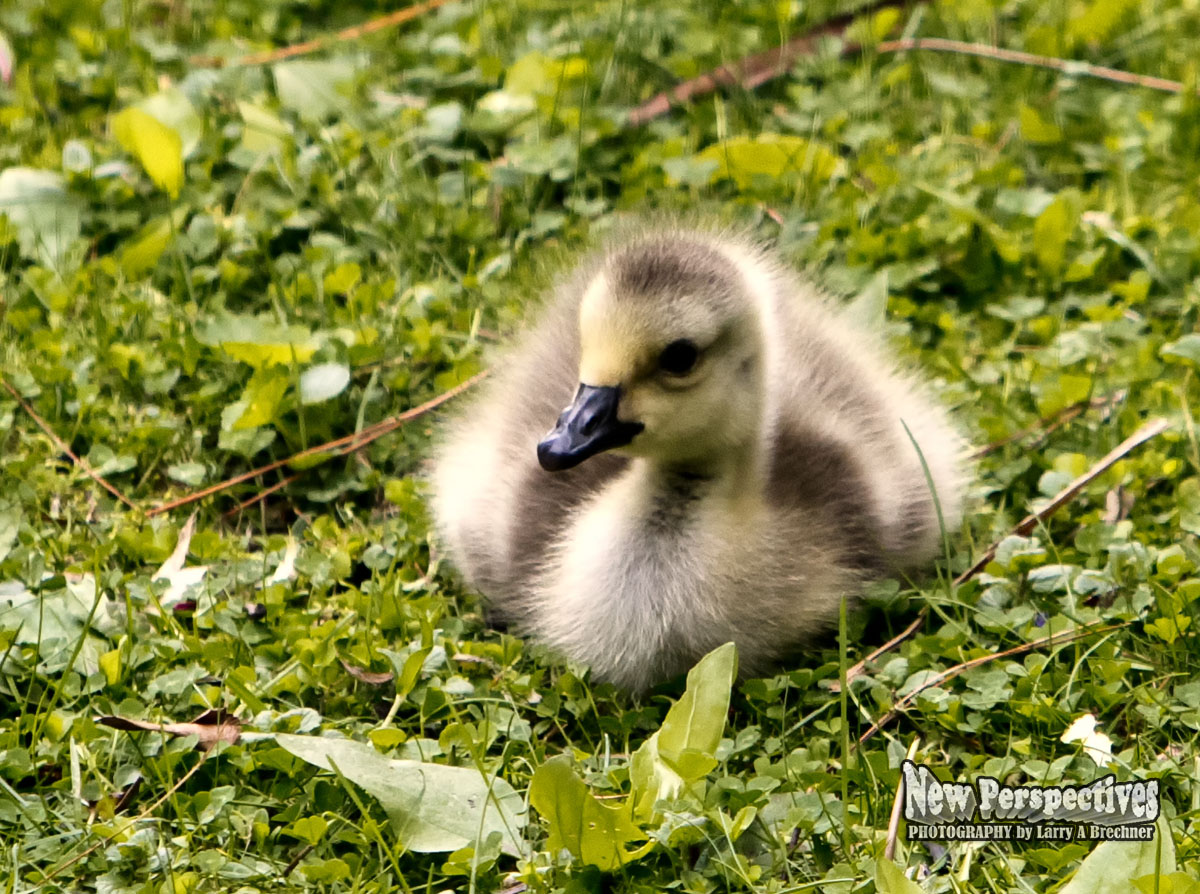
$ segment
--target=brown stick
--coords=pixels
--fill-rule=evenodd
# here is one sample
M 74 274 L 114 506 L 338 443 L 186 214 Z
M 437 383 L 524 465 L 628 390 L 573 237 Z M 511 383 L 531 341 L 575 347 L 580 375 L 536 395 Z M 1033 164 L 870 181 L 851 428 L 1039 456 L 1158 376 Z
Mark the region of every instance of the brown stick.
M 485 370 L 423 404 L 367 428 L 362 431 L 309 448 L 285 458 L 246 472 L 148 510 L 146 514 L 151 517 L 198 501 L 261 475 L 268 473 L 305 458 L 326 453 L 336 456 L 346 455 L 365 446 L 406 423 L 423 415 L 454 398 L 487 376 L 489 372 Z
M 981 44 L 938 38 L 909 38 L 881 42 L 874 49 L 881 53 L 912 51 L 932 51 L 975 56 L 1000 61 L 1050 69 L 1074 76 L 1087 77 L 1177 94 L 1185 89 L 1181 82 L 1133 73 L 1105 66 L 1101 66 L 1074 60 L 1067 60 Z
M 861 660 L 849 668 L 846 675 L 847 685 L 859 676 L 863 674 L 867 665 L 911 636 L 922 626 L 928 614 L 928 606 L 923 606 L 915 618 L 905 629 L 871 652 Z M 839 680 L 834 680 L 830 687 L 833 692 L 840 692 L 841 685 Z
M 1124 456 L 1142 443 L 1159 434 L 1170 426 L 1165 419 L 1156 419 L 1149 422 L 1103 457 L 1086 472 L 1068 484 L 1042 509 L 1026 517 L 1012 530 L 1011 534 L 1025 535 L 1033 531 L 1035 527 L 1076 496 L 1088 484 Z M 902 631 L 847 670 L 847 684 L 865 672 L 865 666 L 911 636 L 922 626 L 928 616 L 928 606 L 922 608 L 915 619 Z M 998 540 L 968 569 L 954 579 L 953 586 L 961 586 L 982 571 L 994 558 L 999 544 Z M 831 688 L 836 692 L 840 684 L 836 680 Z
M 970 458 L 974 460 L 988 455 L 1011 443 L 1021 440 L 1027 436 L 1036 432 L 1040 435 L 1033 443 L 1039 443 L 1056 430 L 1079 416 L 1084 410 L 1111 407 L 1124 399 L 1128 393 L 1124 388 L 1114 393 L 1103 395 L 1075 403 L 1056 413 L 1039 419 L 1034 423 L 970 453 Z
M 1129 627 L 1134 621 L 1127 621 L 1116 624 L 1100 627 L 1098 622 L 1087 625 L 1068 634 L 1056 636 L 1052 634 L 996 653 L 992 653 L 958 664 L 929 679 L 918 688 L 904 696 L 887 712 L 878 719 L 858 740 L 857 744 L 861 745 L 915 701 L 916 697 L 923 691 L 960 675 L 966 671 L 995 660 L 1020 655 L 1051 643 L 1058 645 L 1070 643 L 1095 633 L 1105 633 Z
M 749 90 L 786 73 L 795 60 L 814 51 L 817 41 L 822 37 L 842 33 L 855 17 L 883 8 L 908 5 L 896 2 L 881 2 L 851 14 L 837 17 L 781 46 L 752 55 L 681 83 L 653 97 L 629 112 L 629 125 L 639 126 L 665 114 L 672 108 L 710 94 L 722 86 L 737 86 Z M 966 55 L 1054 70 L 1068 75 L 1093 78 L 1177 94 L 1183 92 L 1185 86 L 1179 81 L 1138 74 L 1076 60 L 1067 60 L 980 44 L 940 38 L 904 38 L 878 43 L 873 50 L 881 54 L 914 51 L 930 51 Z M 861 47 L 848 43 L 843 49 L 843 55 L 855 52 Z
M 247 55 L 233 60 L 228 60 L 217 57 L 195 56 L 191 58 L 192 64 L 212 67 L 260 65 L 315 52 L 335 43 L 353 40 L 365 35 L 400 25 L 446 4 L 452 0 L 426 0 L 420 3 L 342 30 L 333 34 L 270 51 Z
M 266 499 L 272 494 L 296 481 L 301 477 L 301 473 L 295 473 L 265 488 L 246 500 L 224 513 L 222 517 L 226 519 L 238 514 Z
M 1013 529 L 1012 534 L 1023 536 L 1029 534 L 1043 521 L 1072 499 L 1092 481 L 1139 445 L 1166 430 L 1171 425 L 1166 419 L 1158 418 L 1147 423 L 1103 457 L 1087 471 L 1072 481 L 1041 509 L 1027 516 Z M 979 573 L 994 559 L 999 542 L 991 546 L 955 583 L 964 582 Z
M 811 55 L 822 38 L 843 33 L 856 18 L 884 9 L 910 5 L 911 0 L 883 0 L 866 6 L 854 12 L 837 16 L 792 39 L 783 45 L 751 55 L 680 83 L 671 89 L 658 94 L 630 111 L 627 121 L 632 126 L 640 126 L 667 113 L 672 107 L 687 103 L 714 92 L 721 86 L 737 86 L 748 91 L 787 73 L 793 63 L 802 56 Z M 847 53 L 858 49 L 857 44 L 846 48 Z
M 127 507 L 136 511 L 141 511 L 139 506 L 127 497 L 123 493 L 94 470 L 86 460 L 74 453 L 66 443 L 17 391 L 7 380 L 0 378 L 0 383 L 18 403 L 52 442 L 58 450 L 68 456 L 75 465 Z
M 134 817 L 121 829 L 103 838 L 79 854 L 54 868 L 40 879 L 42 884 L 46 883 L 74 864 L 85 858 L 100 848 L 112 842 L 130 830 L 134 825 L 147 817 L 175 793 L 203 766 L 205 758 L 201 757 L 174 785 L 158 799 Z

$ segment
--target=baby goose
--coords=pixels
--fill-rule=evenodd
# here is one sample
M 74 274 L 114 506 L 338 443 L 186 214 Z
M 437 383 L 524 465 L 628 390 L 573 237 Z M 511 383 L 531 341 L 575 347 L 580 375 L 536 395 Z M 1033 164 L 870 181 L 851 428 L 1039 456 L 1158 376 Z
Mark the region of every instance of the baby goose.
M 557 288 L 547 307 L 445 434 L 434 469 L 434 516 L 453 561 L 500 615 L 565 656 L 591 666 L 593 675 L 637 692 L 687 669 L 706 652 L 729 640 L 737 643 L 743 675 L 762 674 L 829 624 L 843 595 L 852 596 L 874 575 L 931 559 L 940 543 L 939 521 L 953 529 L 961 520 L 963 442 L 945 414 L 913 379 L 894 371 L 875 335 L 856 329 L 811 288 L 741 237 L 682 229 L 647 230 L 597 254 Z

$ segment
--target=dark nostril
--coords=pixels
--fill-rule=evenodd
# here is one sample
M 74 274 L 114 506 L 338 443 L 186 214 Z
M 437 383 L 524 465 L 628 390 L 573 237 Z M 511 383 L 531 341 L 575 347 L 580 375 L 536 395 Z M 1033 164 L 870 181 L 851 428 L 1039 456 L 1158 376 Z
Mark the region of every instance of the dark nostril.
M 580 428 L 581 433 L 586 436 L 591 435 L 595 430 L 600 420 L 598 413 L 591 413 L 586 418 Z

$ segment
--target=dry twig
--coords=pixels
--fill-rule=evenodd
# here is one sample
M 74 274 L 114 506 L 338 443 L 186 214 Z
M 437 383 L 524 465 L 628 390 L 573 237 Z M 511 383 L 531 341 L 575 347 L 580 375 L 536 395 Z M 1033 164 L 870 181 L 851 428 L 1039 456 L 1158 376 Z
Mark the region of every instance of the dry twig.
M 123 836 L 138 823 L 145 819 L 181 788 L 204 764 L 205 760 L 202 756 L 182 777 L 154 802 L 140 812 L 120 829 L 101 839 L 82 852 L 50 870 L 39 882 L 44 885 L 67 869 L 90 855 L 100 848 L 104 847 Z
M 1133 73 L 1105 66 L 1095 65 L 1082 61 L 1061 59 L 987 45 L 940 38 L 908 38 L 881 42 L 874 47 L 875 51 L 881 53 L 913 51 L 931 51 L 974 56 L 1000 61 L 1054 70 L 1070 76 L 1085 77 L 1172 93 L 1180 93 L 1185 88 L 1181 82 Z
M 452 0 L 426 0 L 420 3 L 342 30 L 333 34 L 274 50 L 251 54 L 230 61 L 219 57 L 195 56 L 190 59 L 192 64 L 210 67 L 231 67 L 261 65 L 316 52 L 336 43 L 351 41 L 368 34 L 394 27 L 409 21 L 446 4 Z
M 928 679 L 919 687 L 899 699 L 894 706 L 877 720 L 859 738 L 857 744 L 861 745 L 915 701 L 921 692 L 950 680 L 969 670 L 992 661 L 1027 653 L 1048 644 L 1065 645 L 1093 634 L 1110 632 L 1128 627 L 1133 621 L 1124 622 L 1100 627 L 1100 622 L 1086 625 L 1068 634 L 1058 635 L 1052 634 L 1002 651 L 981 656 L 956 665 Z
M 1026 516 L 1013 530 L 1011 534 L 1025 536 L 1032 532 L 1038 525 L 1071 500 L 1092 481 L 1139 445 L 1165 431 L 1171 425 L 1166 419 L 1158 418 L 1147 423 L 1102 458 L 1084 473 L 1072 481 L 1044 506 L 1036 512 Z M 964 582 L 982 571 L 996 556 L 997 543 L 991 546 L 956 582 Z
M 18 403 L 52 442 L 59 451 L 69 457 L 75 465 L 127 507 L 140 512 L 140 507 L 94 470 L 86 460 L 74 453 L 68 445 L 19 393 L 7 380 L 0 378 L 0 384 Z
M 745 90 L 750 90 L 785 74 L 797 59 L 813 53 L 821 38 L 842 34 L 855 18 L 884 8 L 910 5 L 903 2 L 881 2 L 833 19 L 793 39 L 784 45 L 754 54 L 683 82 L 653 97 L 631 111 L 628 120 L 630 125 L 639 126 L 665 114 L 672 108 L 708 95 L 723 86 L 736 86 Z M 871 49 L 879 54 L 918 51 L 927 51 L 966 55 L 1058 71 L 1068 76 L 1085 77 L 1176 94 L 1183 92 L 1185 86 L 1181 82 L 1079 61 L 1051 57 L 982 44 L 939 38 L 901 38 L 878 43 Z M 843 55 L 850 55 L 862 49 L 858 44 L 848 43 L 842 49 Z
M 295 473 L 263 489 L 253 496 L 243 501 L 223 514 L 223 518 L 227 519 L 240 513 L 266 499 L 272 494 L 296 481 L 301 477 L 301 473 Z
M 910 4 L 904 0 L 885 0 L 833 18 L 792 39 L 783 45 L 751 55 L 680 83 L 671 89 L 658 94 L 630 111 L 627 123 L 633 126 L 640 126 L 667 113 L 673 107 L 690 102 L 714 92 L 721 86 L 736 86 L 745 90 L 751 90 L 785 74 L 796 60 L 815 51 L 821 38 L 842 34 L 855 19 L 886 8 L 902 7 Z M 848 45 L 843 52 L 855 52 L 858 45 Z
M 1037 431 L 1038 436 L 1030 446 L 1035 446 L 1045 441 L 1050 434 L 1076 418 L 1088 409 L 1109 409 L 1124 400 L 1127 394 L 1125 388 L 1114 393 L 1103 395 L 1075 403 L 1052 415 L 1041 418 L 1034 423 L 1008 435 L 971 453 L 970 458 L 974 460 L 988 455 L 1011 443 L 1021 440 Z
M 246 472 L 148 510 L 146 515 L 154 516 L 201 500 L 259 476 L 266 474 L 306 458 L 326 454 L 332 457 L 343 456 L 362 448 L 388 433 L 442 405 L 468 389 L 488 375 L 485 370 L 423 404 L 367 428 L 359 432 L 312 447 L 285 458 Z

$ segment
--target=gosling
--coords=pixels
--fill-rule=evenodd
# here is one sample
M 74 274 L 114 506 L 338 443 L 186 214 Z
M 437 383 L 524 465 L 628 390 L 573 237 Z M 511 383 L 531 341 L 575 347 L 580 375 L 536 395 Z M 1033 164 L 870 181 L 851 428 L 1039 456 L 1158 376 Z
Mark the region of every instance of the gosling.
M 500 618 L 569 659 L 588 665 L 594 677 L 637 692 L 689 669 L 704 654 L 728 640 L 737 643 L 743 677 L 764 674 L 829 626 L 843 597 L 853 599 L 868 580 L 930 560 L 938 552 L 942 531 L 959 525 L 962 508 L 964 442 L 947 416 L 915 378 L 897 371 L 876 334 L 854 325 L 818 292 L 742 236 L 678 228 L 648 229 L 597 252 L 554 289 L 540 316 L 495 367 L 492 376 L 444 432 L 433 473 L 435 527 L 452 560 Z

